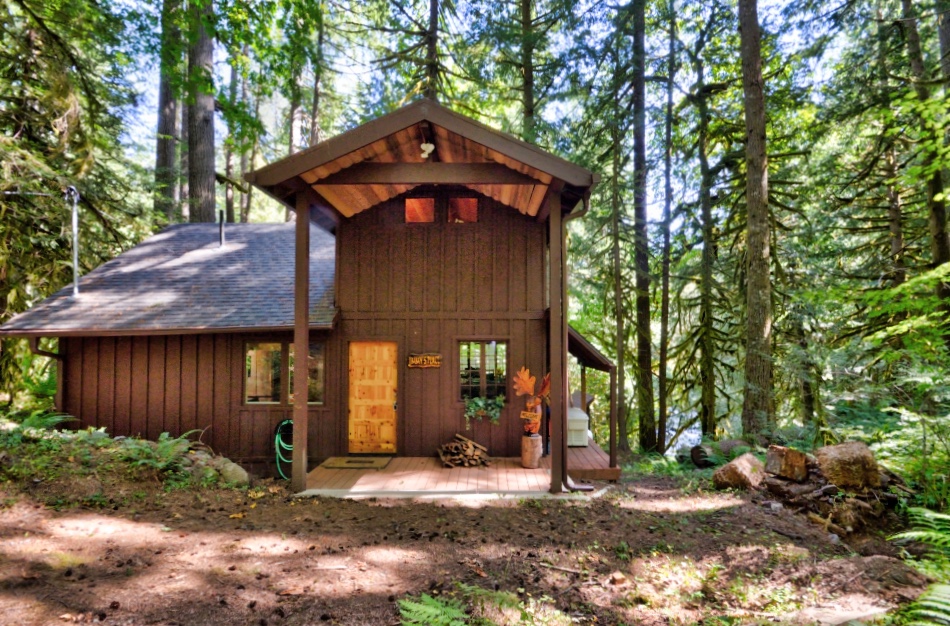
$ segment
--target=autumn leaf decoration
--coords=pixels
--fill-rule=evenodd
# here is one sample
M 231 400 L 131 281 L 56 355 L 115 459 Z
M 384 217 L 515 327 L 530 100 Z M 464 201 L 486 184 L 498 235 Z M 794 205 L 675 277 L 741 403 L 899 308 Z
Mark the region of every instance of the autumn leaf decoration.
M 532 396 L 534 395 L 534 389 L 536 381 L 536 377 L 530 375 L 530 371 L 526 367 L 522 367 L 514 377 L 513 384 L 517 396 L 527 395 Z

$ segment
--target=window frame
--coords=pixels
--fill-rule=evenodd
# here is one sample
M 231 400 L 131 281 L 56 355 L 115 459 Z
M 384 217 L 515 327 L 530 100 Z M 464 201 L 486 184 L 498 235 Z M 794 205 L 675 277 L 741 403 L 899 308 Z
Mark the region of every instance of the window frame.
M 458 391 L 456 395 L 457 402 L 464 403 L 466 399 L 462 392 L 462 376 L 461 357 L 462 345 L 476 343 L 480 346 L 479 381 L 479 397 L 486 397 L 487 384 L 487 373 L 485 359 L 485 346 L 491 343 L 504 344 L 505 348 L 504 365 L 505 369 L 503 390 L 501 394 L 506 398 L 506 404 L 509 398 L 510 353 L 511 343 L 509 337 L 487 336 L 480 336 L 474 337 L 463 336 L 455 338 L 455 384 Z
M 285 409 L 293 406 L 290 397 L 290 390 L 292 375 L 290 369 L 290 352 L 294 342 L 290 339 L 281 339 L 270 337 L 246 338 L 242 344 L 241 367 L 241 389 L 242 397 L 241 406 L 261 408 L 276 408 Z M 280 380 L 279 401 L 253 402 L 248 401 L 247 389 L 248 383 L 246 362 L 249 346 L 253 344 L 280 344 Z M 321 344 L 323 352 L 323 388 L 324 398 L 320 401 L 308 401 L 308 406 L 313 407 L 326 406 L 328 354 L 327 350 L 328 344 L 325 338 L 310 340 L 309 344 Z

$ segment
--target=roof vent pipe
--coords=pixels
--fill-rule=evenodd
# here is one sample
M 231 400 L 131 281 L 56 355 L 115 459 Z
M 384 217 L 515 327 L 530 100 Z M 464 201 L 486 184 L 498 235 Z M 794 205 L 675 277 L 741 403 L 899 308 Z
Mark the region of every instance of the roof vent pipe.
M 75 187 L 69 186 L 65 191 L 65 198 L 66 202 L 71 202 L 72 206 L 72 231 L 73 275 L 73 297 L 79 297 L 79 220 L 78 209 L 79 193 Z
M 225 230 L 225 213 L 223 210 L 219 210 L 219 248 L 224 248 L 226 243 Z

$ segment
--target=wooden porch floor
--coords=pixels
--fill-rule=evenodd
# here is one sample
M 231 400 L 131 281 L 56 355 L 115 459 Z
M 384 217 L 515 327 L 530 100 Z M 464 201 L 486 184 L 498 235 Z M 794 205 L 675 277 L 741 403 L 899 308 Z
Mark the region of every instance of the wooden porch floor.
M 550 457 L 543 457 L 540 470 L 523 469 L 519 458 L 493 458 L 491 467 L 467 468 L 444 468 L 436 457 L 394 457 L 385 469 L 327 469 L 319 466 L 308 473 L 307 488 L 308 495 L 321 495 L 343 497 L 364 497 L 392 495 L 434 495 L 497 494 L 526 495 L 547 492 L 550 487 Z M 569 448 L 568 460 L 569 474 L 575 479 L 617 480 L 620 469 L 610 470 L 608 455 L 592 442 L 589 448 Z

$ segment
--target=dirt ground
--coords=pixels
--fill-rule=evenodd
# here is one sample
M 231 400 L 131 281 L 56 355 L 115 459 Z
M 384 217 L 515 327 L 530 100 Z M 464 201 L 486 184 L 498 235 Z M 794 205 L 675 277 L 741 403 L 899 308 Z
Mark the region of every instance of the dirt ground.
M 27 494 L 0 484 L 0 623 L 26 625 L 102 621 L 109 624 L 399 624 L 398 601 L 410 594 L 457 594 L 456 582 L 513 593 L 538 616 L 546 612 L 573 623 L 664 625 L 669 624 L 827 623 L 895 607 L 917 597 L 926 581 L 896 557 L 895 549 L 877 536 L 843 543 L 798 515 L 754 496 L 704 491 L 702 483 L 651 477 L 620 482 L 597 499 L 470 502 L 354 501 L 292 498 L 281 484 L 265 480 L 249 490 L 164 491 L 156 484 L 128 484 L 103 496 L 94 508 L 50 508 L 56 490 L 82 491 L 88 484 L 34 485 Z

